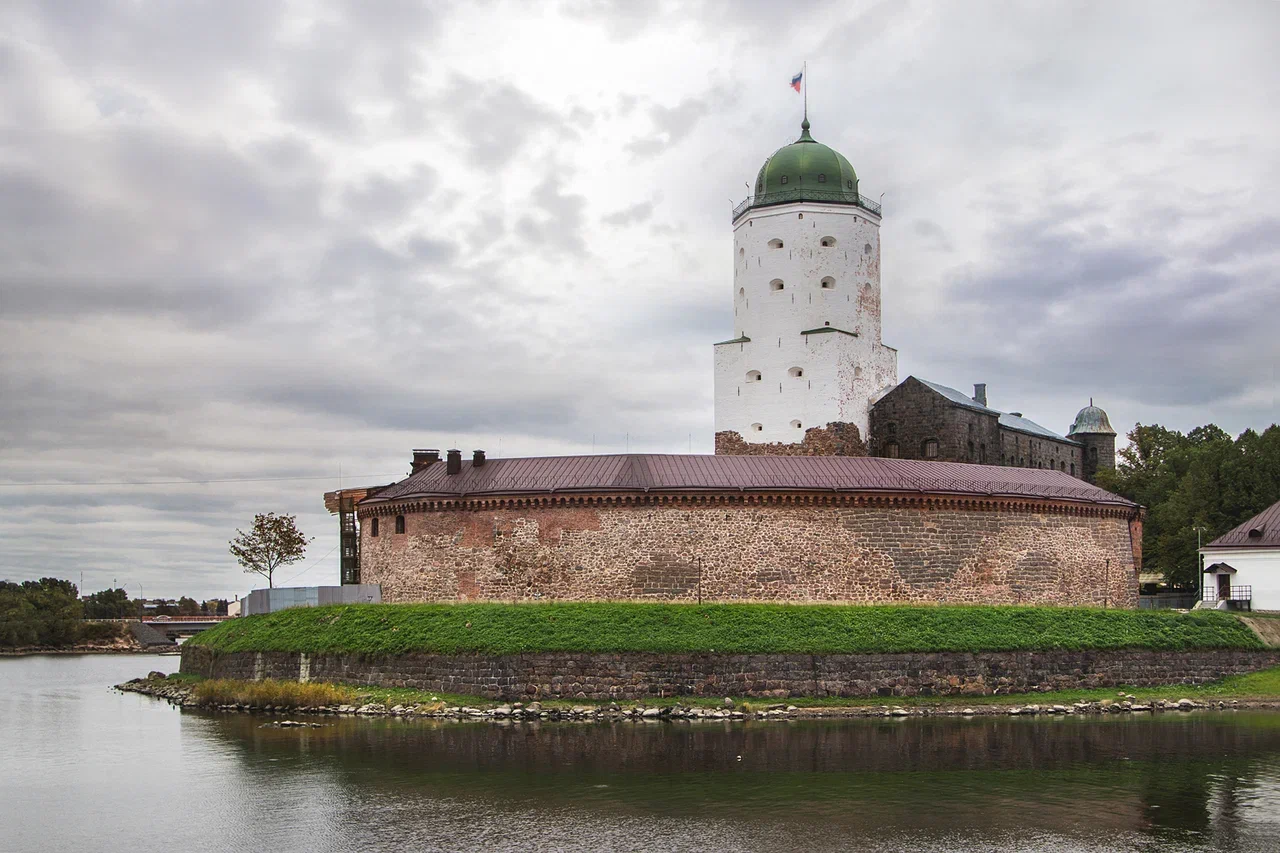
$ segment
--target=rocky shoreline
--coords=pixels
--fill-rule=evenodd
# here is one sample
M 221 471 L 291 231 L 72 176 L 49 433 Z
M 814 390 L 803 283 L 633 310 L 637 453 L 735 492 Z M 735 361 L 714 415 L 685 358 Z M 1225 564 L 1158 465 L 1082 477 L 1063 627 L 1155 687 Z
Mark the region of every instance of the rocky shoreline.
M 540 702 L 513 702 L 489 708 L 451 706 L 441 702 L 389 706 L 381 703 L 329 705 L 316 707 L 256 706 L 245 704 L 205 704 L 196 700 L 190 685 L 172 684 L 155 672 L 147 678 L 139 678 L 114 686 L 118 690 L 166 700 L 177 707 L 229 712 L 277 714 L 299 714 L 354 717 L 508 722 L 513 721 L 720 721 L 871 718 L 1007 716 L 1078 716 L 1118 714 L 1134 715 L 1203 710 L 1235 710 L 1280 709 L 1280 700 L 1228 699 L 1202 702 L 1187 698 L 1142 703 L 1129 694 L 1118 693 L 1116 700 L 1082 701 L 1069 704 L 992 704 L 920 706 L 906 707 L 899 705 L 803 707 L 783 702 L 745 708 L 726 697 L 719 708 L 683 705 L 656 706 L 637 703 L 545 708 Z

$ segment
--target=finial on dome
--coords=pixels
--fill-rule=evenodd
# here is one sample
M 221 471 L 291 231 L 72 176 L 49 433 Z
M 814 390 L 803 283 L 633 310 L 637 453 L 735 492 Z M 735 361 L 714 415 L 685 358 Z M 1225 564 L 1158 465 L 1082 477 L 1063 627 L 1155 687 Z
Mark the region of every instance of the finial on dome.
M 809 132 L 810 124 L 806 115 L 801 125 L 802 133 L 798 141 L 802 142 L 806 141 L 810 142 L 814 141 Z

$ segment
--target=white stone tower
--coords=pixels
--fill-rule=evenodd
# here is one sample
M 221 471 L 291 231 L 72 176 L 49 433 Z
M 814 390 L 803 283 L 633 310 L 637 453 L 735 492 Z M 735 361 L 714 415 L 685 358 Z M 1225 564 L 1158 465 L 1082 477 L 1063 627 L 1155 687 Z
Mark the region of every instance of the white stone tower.
M 749 443 L 800 443 L 808 429 L 839 422 L 857 425 L 862 439 L 867 441 L 870 399 L 878 390 L 897 384 L 897 352 L 881 343 L 880 205 L 859 195 L 857 175 L 845 157 L 811 138 L 806 117 L 799 140 L 776 151 L 761 168 L 752 195 L 734 210 L 733 338 L 715 345 L 715 431 L 735 432 Z

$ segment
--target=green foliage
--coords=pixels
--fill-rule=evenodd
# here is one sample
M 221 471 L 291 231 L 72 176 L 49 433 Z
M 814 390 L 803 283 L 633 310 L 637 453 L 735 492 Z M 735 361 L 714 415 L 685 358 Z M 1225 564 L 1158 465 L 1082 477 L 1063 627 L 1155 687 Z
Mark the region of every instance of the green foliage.
M 80 625 L 77 638 L 79 642 L 102 642 L 119 638 L 124 633 L 124 622 L 85 622 Z
M 9 647 L 33 645 L 46 646 L 66 646 L 74 644 L 79 636 L 83 609 L 75 585 L 69 581 L 48 577 L 35 581 L 28 581 L 18 584 L 0 581 L 0 645 Z
M 625 651 L 747 653 L 853 653 L 1138 648 L 1165 649 L 1261 647 L 1255 634 L 1231 615 L 1215 612 L 1177 612 L 1028 607 L 820 606 L 725 604 L 550 603 L 546 604 L 494 604 L 348 605 L 292 609 L 225 622 L 192 638 L 188 644 L 223 651 L 268 651 L 394 653 L 414 652 L 507 654 L 538 651 L 620 652 Z
M 1143 534 L 1143 570 L 1163 573 L 1170 582 L 1192 586 L 1198 582 L 1197 527 L 1203 528 L 1200 541 L 1207 543 L 1280 500 L 1280 426 L 1272 425 L 1260 434 L 1248 429 L 1235 439 L 1213 424 L 1202 426 L 1185 435 L 1159 426 L 1137 424 L 1129 434 L 1129 446 L 1121 450 L 1116 471 L 1099 471 L 1096 484 L 1149 508 Z
M 123 587 L 96 592 L 88 596 L 83 605 L 85 618 L 92 619 L 115 619 L 136 616 L 138 612 L 137 608 L 130 600 L 127 592 Z
M 273 586 L 273 572 L 281 567 L 302 560 L 309 540 L 297 529 L 295 516 L 267 513 L 255 515 L 253 527 L 247 533 L 237 529 L 236 537 L 229 541 L 229 551 L 244 568 L 245 573 L 259 573 L 268 580 L 269 586 Z
M 200 604 L 193 599 L 183 596 L 178 599 L 176 607 L 178 616 L 191 616 L 200 615 L 201 611 Z

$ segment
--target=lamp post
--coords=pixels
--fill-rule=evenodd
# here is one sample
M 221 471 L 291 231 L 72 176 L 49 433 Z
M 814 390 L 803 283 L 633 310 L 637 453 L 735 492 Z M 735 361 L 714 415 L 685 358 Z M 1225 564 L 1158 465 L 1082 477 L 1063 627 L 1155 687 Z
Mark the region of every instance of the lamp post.
M 1203 591 L 1202 587 L 1203 583 L 1203 560 L 1201 552 L 1201 534 L 1208 529 L 1203 526 L 1197 525 L 1192 528 L 1197 534 L 1197 563 L 1196 590 L 1196 599 L 1201 600 Z

